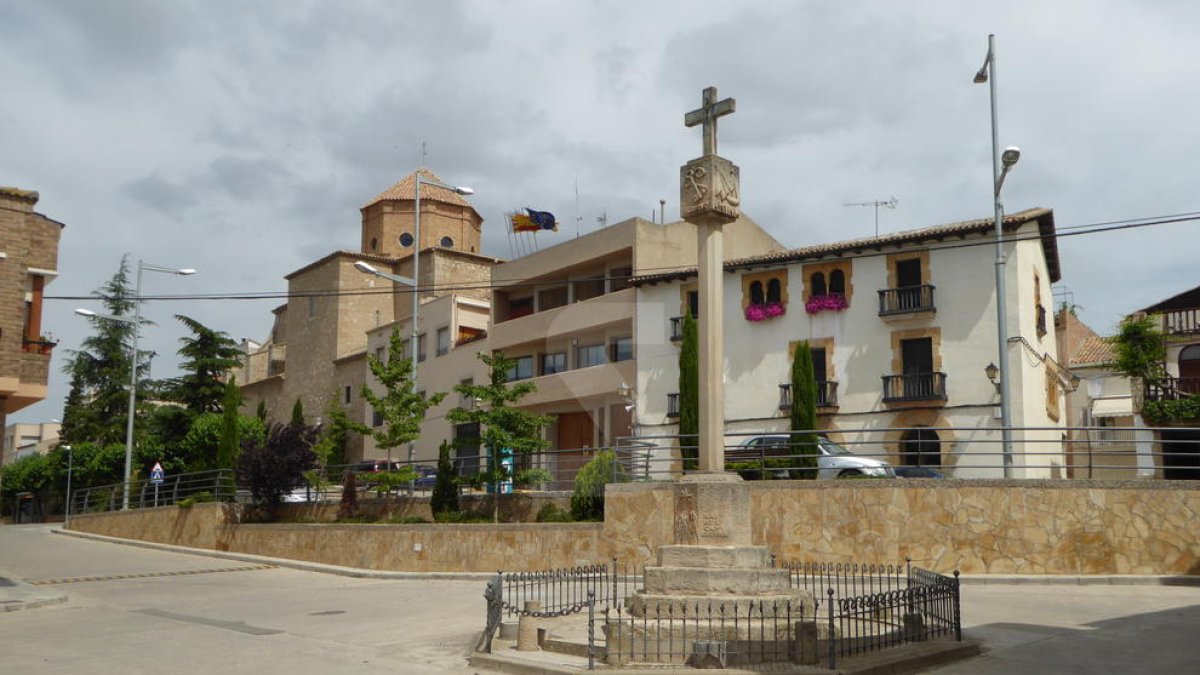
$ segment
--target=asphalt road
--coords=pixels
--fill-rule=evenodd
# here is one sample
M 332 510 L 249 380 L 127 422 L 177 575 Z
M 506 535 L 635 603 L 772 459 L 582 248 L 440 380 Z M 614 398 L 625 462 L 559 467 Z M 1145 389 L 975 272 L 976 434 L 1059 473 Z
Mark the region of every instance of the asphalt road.
M 146 549 L 52 534 L 50 526 L 0 526 L 0 576 L 12 575 L 68 594 L 68 603 L 0 614 L 0 673 L 79 674 L 243 673 L 296 675 L 341 673 L 470 674 L 465 658 L 479 633 L 483 616 L 483 583 L 433 580 L 366 580 Z M 966 635 L 982 641 L 985 655 L 932 671 L 941 675 L 1064 673 L 1200 673 L 1200 588 L 1179 586 L 1044 584 L 998 585 L 963 584 L 962 605 Z M 66 581 L 82 576 L 103 578 L 95 581 Z
M 49 526 L 0 526 L 0 572 L 33 582 L 80 577 L 112 577 L 141 574 L 154 576 L 49 584 L 69 596 L 65 604 L 0 614 L 0 673 L 73 674 L 107 673 L 138 674 L 285 673 L 289 675 L 360 673 L 466 674 L 476 672 L 465 664 L 466 654 L 481 630 L 484 610 L 482 582 L 365 580 L 280 568 L 264 569 L 248 563 L 143 549 L 52 534 Z

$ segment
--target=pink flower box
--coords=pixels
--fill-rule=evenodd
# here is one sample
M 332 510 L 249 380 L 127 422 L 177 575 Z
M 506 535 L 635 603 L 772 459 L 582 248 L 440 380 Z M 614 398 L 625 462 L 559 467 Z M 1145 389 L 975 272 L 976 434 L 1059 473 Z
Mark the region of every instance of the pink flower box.
M 848 305 L 843 294 L 827 294 L 827 295 L 813 296 L 806 302 L 805 307 L 807 313 L 811 315 L 825 310 L 840 311 L 846 309 Z
M 786 306 L 778 302 L 765 303 L 767 304 L 751 305 L 747 306 L 744 313 L 746 320 L 753 322 L 759 322 L 786 314 Z

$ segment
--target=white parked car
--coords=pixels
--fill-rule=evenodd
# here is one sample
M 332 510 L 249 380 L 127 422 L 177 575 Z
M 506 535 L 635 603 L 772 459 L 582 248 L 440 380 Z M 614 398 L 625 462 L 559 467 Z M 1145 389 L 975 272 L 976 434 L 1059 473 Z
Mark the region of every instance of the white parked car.
M 885 461 L 857 455 L 824 437 L 818 439 L 819 450 L 817 479 L 829 479 L 854 476 L 896 477 L 892 466 Z M 764 458 L 778 460 L 794 454 L 790 445 L 790 436 L 781 434 L 750 437 L 726 454 L 726 462 L 748 463 Z M 788 478 L 789 469 L 767 466 L 765 471 L 777 478 Z M 754 471 L 748 470 L 743 472 L 752 475 Z

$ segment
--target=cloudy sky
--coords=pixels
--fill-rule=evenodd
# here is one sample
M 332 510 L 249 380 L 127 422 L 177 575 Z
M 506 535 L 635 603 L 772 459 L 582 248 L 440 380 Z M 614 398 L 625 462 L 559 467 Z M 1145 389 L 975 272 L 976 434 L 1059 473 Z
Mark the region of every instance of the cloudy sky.
M 526 205 L 553 211 L 564 226 L 542 244 L 598 228 L 598 218 L 648 217 L 665 197 L 669 219 L 677 217 L 677 166 L 700 153 L 699 133 L 681 124 L 709 84 L 737 100 L 737 114 L 721 119 L 720 152 L 741 166 L 743 209 L 788 247 L 872 235 L 873 209 L 842 205 L 896 196 L 899 205 L 879 212 L 881 231 L 908 229 L 991 215 L 989 89 L 971 81 L 996 33 L 1001 145 L 1021 145 L 1024 157 L 1005 185 L 1006 208 L 1053 207 L 1059 228 L 1200 210 L 1195 181 L 1200 132 L 1200 96 L 1195 85 L 1200 7 L 1188 2 L 1025 2 L 983 3 L 945 2 L 492 2 L 0 0 L 0 184 L 40 191 L 39 211 L 66 224 L 52 296 L 86 295 L 110 278 L 122 257 L 201 271 L 191 278 L 147 273 L 143 294 L 283 291 L 285 274 L 335 249 L 358 247 L 359 207 L 423 162 L 448 181 L 476 188 L 472 202 L 485 218 L 485 253 L 510 257 L 502 223 L 504 211 Z M 1200 229 L 1192 222 L 1061 239 L 1063 285 L 1087 322 L 1104 333 L 1125 313 L 1196 285 Z M 155 377 L 171 376 L 182 327 L 171 315 L 184 313 L 237 338 L 264 339 L 276 300 L 146 302 L 146 346 L 156 351 Z M 60 365 L 90 328 L 71 311 L 85 302 L 48 300 L 46 328 L 63 342 L 54 357 L 50 399 L 11 416 L 10 422 L 58 418 L 67 387 Z

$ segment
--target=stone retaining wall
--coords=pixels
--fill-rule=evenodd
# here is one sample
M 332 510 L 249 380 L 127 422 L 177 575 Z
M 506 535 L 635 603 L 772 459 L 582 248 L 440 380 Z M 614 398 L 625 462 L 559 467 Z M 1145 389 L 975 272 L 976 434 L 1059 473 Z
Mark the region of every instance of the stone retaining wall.
M 768 546 L 782 561 L 901 562 L 906 556 L 931 570 L 1002 574 L 1200 574 L 1200 483 L 1159 481 L 856 481 L 816 482 L 769 481 L 750 483 L 754 543 Z M 237 524 L 236 507 L 200 503 L 191 509 L 166 508 L 72 517 L 71 529 L 113 536 L 367 568 L 418 571 L 519 571 L 571 566 L 616 559 L 639 564 L 652 562 L 658 546 L 669 542 L 674 514 L 669 483 L 610 485 L 604 524 L 521 523 L 433 525 Z

